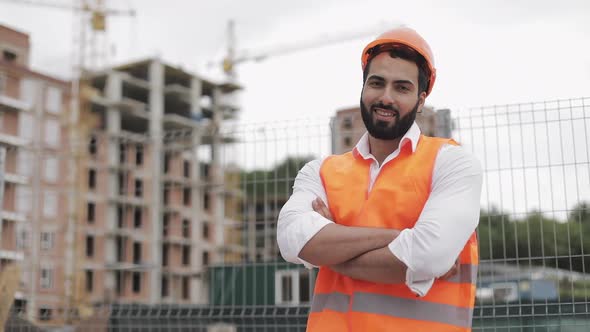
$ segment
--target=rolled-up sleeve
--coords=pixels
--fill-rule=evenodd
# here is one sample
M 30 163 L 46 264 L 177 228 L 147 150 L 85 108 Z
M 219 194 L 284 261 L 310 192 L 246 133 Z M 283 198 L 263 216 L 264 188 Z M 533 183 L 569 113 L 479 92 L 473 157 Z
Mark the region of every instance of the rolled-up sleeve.
M 277 231 L 277 241 L 282 256 L 286 261 L 298 264 L 302 264 L 308 268 L 316 267 L 298 257 L 300 252 L 308 241 L 324 227 L 333 222 L 312 210 L 312 202 L 316 197 L 320 197 L 328 205 L 325 190 L 322 184 L 319 172 L 322 160 L 315 160 L 306 164 L 299 172 L 294 182 L 293 193 L 281 210 L 278 218 Z
M 433 174 L 431 193 L 418 220 L 413 228 L 403 230 L 396 239 L 390 243 L 389 248 L 393 254 L 407 265 L 406 284 L 420 287 L 413 289 L 418 295 L 423 295 L 432 287 L 433 279 L 446 273 L 452 266 L 477 226 L 479 221 L 481 191 L 482 187 L 482 169 L 479 161 L 462 147 L 446 145 L 442 148 L 437 157 Z

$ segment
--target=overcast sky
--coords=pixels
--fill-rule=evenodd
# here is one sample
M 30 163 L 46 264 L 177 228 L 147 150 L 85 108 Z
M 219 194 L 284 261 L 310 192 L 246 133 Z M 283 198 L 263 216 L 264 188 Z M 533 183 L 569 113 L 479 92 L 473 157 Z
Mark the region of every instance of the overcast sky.
M 237 49 L 254 51 L 275 50 L 282 46 L 328 38 L 344 38 L 354 31 L 375 31 L 363 38 L 281 56 L 272 57 L 262 62 L 241 64 L 237 69 L 239 81 L 246 87 L 240 98 L 242 109 L 241 118 L 246 121 L 256 121 L 331 116 L 337 109 L 357 105 L 361 86 L 360 53 L 365 44 L 386 25 L 405 24 L 419 31 L 429 42 L 434 52 L 438 76 L 434 91 L 426 102 L 437 108 L 458 108 L 587 96 L 590 83 L 590 2 L 584 0 L 470 1 L 391 1 L 372 0 L 318 1 L 307 0 L 289 1 L 263 0 L 246 1 L 160 0 L 106 0 L 109 7 L 123 9 L 134 8 L 137 12 L 136 18 L 120 17 L 108 19 L 108 40 L 114 53 L 109 62 L 119 64 L 135 59 L 158 55 L 166 62 L 180 66 L 192 72 L 215 78 L 220 76 L 206 64 L 223 56 L 226 43 L 226 25 L 229 18 L 236 20 Z M 30 34 L 32 42 L 32 65 L 37 70 L 65 77 L 70 73 L 74 20 L 70 12 L 0 1 L 0 22 Z M 54 2 L 72 3 L 66 0 L 54 0 Z
M 230 154 L 239 159 L 241 167 L 266 167 L 279 161 L 286 155 L 328 154 L 330 149 L 327 119 L 338 109 L 358 105 L 361 84 L 360 53 L 367 42 L 387 26 L 405 24 L 417 30 L 429 42 L 434 52 L 438 78 L 426 103 L 437 108 L 450 108 L 465 116 L 467 108 L 590 96 L 590 1 L 582 0 L 492 0 L 413 1 L 351 0 L 329 1 L 306 0 L 290 1 L 264 0 L 237 1 L 221 0 L 107 0 L 108 7 L 137 10 L 136 18 L 122 17 L 108 19 L 108 42 L 111 46 L 110 65 L 158 55 L 165 62 L 213 79 L 222 77 L 218 68 L 206 66 L 212 61 L 222 59 L 226 45 L 226 28 L 229 18 L 236 21 L 237 49 L 254 52 L 275 51 L 288 46 L 320 40 L 345 39 L 354 31 L 371 31 L 365 37 L 240 65 L 237 69 L 238 79 L 245 88 L 240 97 L 242 122 L 278 121 L 279 127 L 264 126 L 264 130 L 250 130 L 256 144 L 236 145 Z M 512 131 L 527 139 L 544 137 L 546 141 L 515 144 L 527 152 L 530 146 L 547 145 L 548 155 L 563 158 L 554 162 L 556 173 L 541 169 L 536 174 L 512 173 L 522 164 L 539 165 L 537 152 L 521 161 L 512 161 L 511 143 L 493 142 L 509 134 L 491 131 L 491 139 L 463 139 L 484 163 L 490 177 L 486 179 L 482 204 L 492 204 L 515 211 L 539 208 L 555 211 L 572 207 L 575 202 L 590 199 L 587 143 L 575 154 L 573 166 L 559 166 L 565 163 L 563 140 L 581 135 L 578 142 L 587 141 L 586 124 L 590 127 L 586 111 L 581 112 L 584 122 L 576 121 L 564 122 L 565 133 L 559 127 L 548 131 L 542 123 L 526 129 L 522 126 Z M 77 28 L 71 12 L 0 1 L 0 22 L 30 34 L 32 43 L 32 66 L 37 70 L 67 78 L 71 71 L 72 41 Z M 501 163 L 502 157 L 488 155 L 501 147 L 509 153 L 511 173 L 496 177 L 494 159 Z M 298 132 L 275 128 L 300 123 Z M 494 112 L 496 108 L 486 108 L 478 112 Z M 310 122 L 297 122 L 292 119 L 305 119 Z M 548 146 L 552 142 L 557 142 L 555 149 Z M 481 123 L 482 129 L 493 124 Z M 54 0 L 63 3 L 72 3 L 66 0 Z M 574 130 L 574 123 L 583 126 Z M 500 194 L 510 187 L 508 194 Z

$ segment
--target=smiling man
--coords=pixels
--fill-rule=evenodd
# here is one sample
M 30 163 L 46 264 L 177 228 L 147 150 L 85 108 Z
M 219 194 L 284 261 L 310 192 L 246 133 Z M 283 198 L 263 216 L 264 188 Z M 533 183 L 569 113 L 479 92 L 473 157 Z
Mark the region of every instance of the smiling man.
M 362 117 L 367 131 L 351 152 L 310 162 L 301 169 L 295 181 L 293 194 L 280 212 L 277 237 L 282 256 L 288 261 L 319 269 L 307 327 L 307 331 L 470 331 L 473 311 L 478 260 L 478 250 L 475 232 L 478 223 L 482 176 L 481 166 L 473 156 L 451 139 L 433 138 L 422 135 L 415 121 L 434 85 L 436 74 L 432 52 L 425 40 L 409 27 L 399 27 L 383 34 L 366 46 L 362 53 L 363 85 L 360 104 Z

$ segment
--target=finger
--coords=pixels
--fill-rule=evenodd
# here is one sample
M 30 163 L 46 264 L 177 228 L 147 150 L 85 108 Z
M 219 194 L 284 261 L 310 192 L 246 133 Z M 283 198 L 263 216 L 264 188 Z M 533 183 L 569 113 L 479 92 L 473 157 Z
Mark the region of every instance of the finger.
M 319 198 L 317 198 L 318 202 L 318 204 L 321 210 L 322 210 L 322 214 L 325 218 L 332 219 L 331 214 L 325 203 Z
M 449 271 L 439 278 L 444 279 L 448 279 L 452 277 L 458 273 L 459 269 L 459 263 L 460 262 L 456 261 Z
M 312 206 L 315 212 L 319 213 L 322 217 L 332 220 L 331 214 L 329 210 L 321 198 L 318 197 L 312 202 Z

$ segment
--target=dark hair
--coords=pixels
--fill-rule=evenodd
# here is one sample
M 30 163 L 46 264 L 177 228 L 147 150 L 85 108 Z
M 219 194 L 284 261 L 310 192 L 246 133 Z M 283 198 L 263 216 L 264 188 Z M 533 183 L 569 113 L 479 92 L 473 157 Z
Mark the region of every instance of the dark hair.
M 387 51 L 392 58 L 399 58 L 413 62 L 418 66 L 418 94 L 427 91 L 429 85 L 430 71 L 426 59 L 419 53 L 413 49 L 403 44 L 393 43 L 388 44 L 381 44 L 373 47 L 368 50 L 369 56 L 367 60 L 367 64 L 363 72 L 363 85 L 366 80 L 370 67 L 371 61 L 379 54 Z

